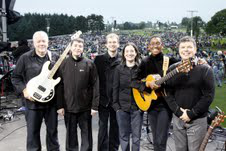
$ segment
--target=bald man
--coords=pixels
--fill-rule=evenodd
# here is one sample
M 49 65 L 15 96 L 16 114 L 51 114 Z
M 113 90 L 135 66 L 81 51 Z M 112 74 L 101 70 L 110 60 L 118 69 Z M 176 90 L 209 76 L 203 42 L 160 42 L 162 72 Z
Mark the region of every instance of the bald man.
M 47 61 L 51 60 L 51 65 L 56 62 L 57 58 L 58 58 L 56 54 L 49 55 L 47 48 L 48 48 L 48 40 L 49 42 L 48 35 L 43 31 L 36 31 L 33 36 L 33 40 L 34 50 L 31 50 L 20 57 L 17 63 L 16 67 L 13 72 L 12 78 L 12 82 L 15 87 L 17 92 L 23 94 L 25 102 L 26 109 L 25 116 L 27 124 L 27 151 L 41 151 L 40 131 L 43 119 L 44 119 L 46 126 L 46 147 L 48 151 L 59 151 L 59 146 L 57 134 L 57 121 L 56 102 L 54 98 L 48 103 L 42 103 L 34 101 L 31 97 L 27 92 L 26 84 L 27 84 L 29 80 L 36 76 L 40 74 L 43 64 Z

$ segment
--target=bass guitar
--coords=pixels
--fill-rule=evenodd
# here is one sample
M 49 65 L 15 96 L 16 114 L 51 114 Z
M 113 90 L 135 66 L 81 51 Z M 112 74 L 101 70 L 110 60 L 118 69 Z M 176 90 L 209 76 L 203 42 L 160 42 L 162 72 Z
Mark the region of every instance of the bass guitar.
M 197 60 L 192 61 L 193 60 L 189 60 L 191 59 L 184 61 L 179 64 L 175 69 L 168 73 L 163 77 L 156 81 L 155 80 L 155 79 L 154 75 L 148 75 L 144 81 L 154 81 L 158 85 L 160 85 L 165 82 L 178 73 L 183 72 L 188 72 L 192 69 L 193 65 L 193 64 L 197 62 Z M 152 102 L 152 100 L 157 100 L 158 97 L 154 90 L 151 91 L 151 93 L 145 92 L 140 92 L 138 89 L 134 88 L 132 89 L 134 98 L 136 103 L 141 110 L 146 111 L 148 110 Z
M 33 78 L 27 83 L 26 87 L 29 95 L 36 101 L 44 103 L 48 102 L 54 97 L 55 93 L 54 88 L 60 81 L 60 77 L 56 78 L 58 79 L 53 79 L 54 74 L 55 74 L 62 62 L 65 58 L 70 50 L 71 44 L 70 42 L 55 64 L 51 70 L 49 70 L 50 61 L 45 62 L 42 68 L 41 73 L 37 76 Z M 79 37 L 82 33 L 81 31 L 77 31 L 71 38 L 72 40 Z

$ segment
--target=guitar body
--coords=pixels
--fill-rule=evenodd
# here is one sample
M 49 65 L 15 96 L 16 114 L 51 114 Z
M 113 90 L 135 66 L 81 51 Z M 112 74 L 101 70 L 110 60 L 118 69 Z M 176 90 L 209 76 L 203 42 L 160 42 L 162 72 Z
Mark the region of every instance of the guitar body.
M 141 110 L 146 111 L 148 110 L 152 102 L 152 100 L 157 100 L 157 96 L 154 90 L 153 89 L 151 93 L 143 92 L 141 92 L 137 89 L 134 88 L 132 89 L 134 98 L 136 103 Z M 148 75 L 146 79 L 146 81 L 155 81 L 155 79 L 152 75 Z
M 49 101 L 53 98 L 55 93 L 54 89 L 55 85 L 56 85 L 60 82 L 60 78 L 59 76 L 56 80 L 52 79 L 49 79 L 48 76 L 50 72 L 50 70 L 48 68 L 50 64 L 50 61 L 46 61 L 48 62 L 45 62 L 42 68 L 42 69 L 41 73 L 37 76 L 33 78 L 27 83 L 26 87 L 29 95 L 36 101 L 40 102 L 45 103 Z

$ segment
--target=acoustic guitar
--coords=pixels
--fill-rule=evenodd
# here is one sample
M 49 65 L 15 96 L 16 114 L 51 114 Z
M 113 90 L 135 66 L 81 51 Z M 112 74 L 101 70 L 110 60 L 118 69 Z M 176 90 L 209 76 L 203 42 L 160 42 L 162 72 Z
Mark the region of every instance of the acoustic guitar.
M 155 83 L 158 85 L 160 85 L 165 82 L 178 73 L 183 72 L 188 72 L 192 69 L 193 65 L 197 63 L 197 58 L 196 58 L 192 60 L 191 59 L 181 62 L 175 69 L 168 73 L 163 77 L 156 81 L 155 80 L 155 79 L 154 75 L 148 75 L 144 81 L 150 81 L 150 82 L 155 81 Z M 158 97 L 154 90 L 151 91 L 151 93 L 145 92 L 140 92 L 138 89 L 134 88 L 132 89 L 134 98 L 136 103 L 141 110 L 146 111 L 148 110 L 152 102 L 152 100 L 157 100 Z
M 36 101 L 44 103 L 48 102 L 54 97 L 55 93 L 54 88 L 60 81 L 60 77 L 56 78 L 58 79 L 53 79 L 54 74 L 55 74 L 62 62 L 65 58 L 70 50 L 71 46 L 71 42 L 70 42 L 55 64 L 51 70 L 48 69 L 50 64 L 50 61 L 45 62 L 42 68 L 41 73 L 37 76 L 33 78 L 27 83 L 26 87 L 29 95 Z M 81 31 L 77 31 L 71 38 L 72 40 L 79 37 L 82 33 Z

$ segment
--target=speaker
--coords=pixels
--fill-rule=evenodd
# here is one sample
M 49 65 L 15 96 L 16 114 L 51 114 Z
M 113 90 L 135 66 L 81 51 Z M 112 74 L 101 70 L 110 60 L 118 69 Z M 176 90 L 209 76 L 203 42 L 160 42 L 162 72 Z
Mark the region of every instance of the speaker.
M 5 0 L 6 8 L 6 10 L 7 14 L 9 10 L 13 10 L 15 3 L 16 0 Z M 2 0 L 0 0 L 0 8 L 2 8 Z
M 16 22 L 22 17 L 19 12 L 11 10 L 9 10 L 9 11 L 6 16 L 7 16 L 7 22 L 8 24 L 12 24 Z
M 5 0 L 5 6 L 6 4 L 5 8 L 6 10 L 7 24 L 12 24 L 18 21 L 21 17 L 20 13 L 13 10 L 15 3 L 16 0 Z M 0 8 L 2 8 L 2 1 L 4 0 L 0 0 Z

